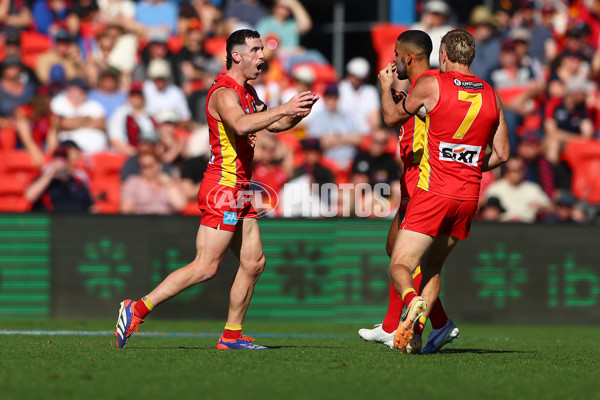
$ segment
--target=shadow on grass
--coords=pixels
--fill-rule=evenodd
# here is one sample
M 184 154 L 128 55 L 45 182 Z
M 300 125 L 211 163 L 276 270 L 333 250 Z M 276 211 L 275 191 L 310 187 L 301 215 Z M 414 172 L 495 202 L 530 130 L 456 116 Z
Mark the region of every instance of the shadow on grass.
M 537 353 L 534 351 L 506 350 L 481 349 L 474 349 L 463 348 L 459 349 L 445 349 L 436 354 L 459 354 L 463 353 L 476 354 L 528 354 Z
M 179 346 L 175 347 L 165 346 L 157 346 L 149 347 L 146 346 L 142 347 L 137 347 L 139 348 L 131 347 L 127 350 L 135 350 L 139 351 L 148 350 L 216 350 L 215 346 Z M 282 349 L 291 349 L 295 348 L 300 349 L 309 348 L 316 349 L 314 348 L 323 349 L 339 349 L 344 346 L 325 346 L 303 345 L 272 346 L 266 345 L 269 349 L 273 350 Z

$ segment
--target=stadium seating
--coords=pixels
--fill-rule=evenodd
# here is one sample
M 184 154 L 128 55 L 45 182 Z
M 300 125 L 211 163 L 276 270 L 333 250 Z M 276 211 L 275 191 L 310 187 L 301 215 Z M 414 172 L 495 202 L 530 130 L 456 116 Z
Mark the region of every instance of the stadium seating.
M 178 54 L 182 48 L 184 44 L 182 37 L 177 35 L 174 35 L 169 38 L 167 42 L 167 46 L 170 51 L 175 54 Z
M 181 214 L 191 216 L 197 216 L 201 215 L 200 211 L 198 207 L 198 201 L 194 200 L 190 200 L 187 204 L 185 208 L 181 211 Z
M 1 156 L 3 161 L 0 165 L 0 173 L 2 173 L 3 179 L 7 178 L 21 183 L 28 184 L 39 174 L 39 169 L 35 164 L 32 157 L 24 150 L 13 150 L 11 151 L 3 152 Z
M 574 196 L 580 200 L 586 201 L 586 203 L 594 205 L 600 205 L 600 181 L 598 178 L 600 175 L 600 142 L 594 139 L 581 139 L 571 141 L 567 144 L 562 156 L 568 163 L 572 170 L 572 174 L 571 190 Z
M 97 153 L 91 156 L 91 162 L 90 171 L 92 179 L 97 177 L 106 178 L 118 178 L 120 181 L 120 176 L 121 170 L 128 157 L 122 153 L 106 151 Z
M 226 37 L 216 36 L 214 37 L 207 38 L 204 44 L 204 50 L 209 54 L 216 57 L 224 56 L 226 51 Z
M 90 191 L 98 212 L 108 214 L 119 213 L 120 207 L 121 177 L 121 170 L 127 158 L 125 154 L 114 152 L 100 152 L 91 156 L 91 163 L 89 171 L 90 175 Z
M 90 190 L 93 201 L 94 199 L 94 204 L 100 214 L 117 214 L 120 210 L 121 181 L 110 178 L 97 177 L 90 181 Z
M 25 65 L 31 68 L 35 68 L 38 56 L 50 49 L 52 45 L 51 39 L 46 35 L 33 31 L 22 31 L 20 35 L 22 54 L 22 60 Z
M 380 23 L 374 25 L 371 29 L 371 39 L 375 50 L 378 56 L 378 59 L 376 72 L 378 72 L 385 67 L 388 63 L 392 62 L 394 56 L 395 44 L 398 36 L 403 32 L 409 29 L 408 27 L 402 25 L 389 23 Z
M 31 208 L 31 204 L 24 198 L 24 192 L 27 187 L 38 175 L 39 171 L 32 158 L 27 152 L 20 150 L 4 151 L 0 156 L 3 160 L 0 164 L 0 211 L 5 212 L 23 212 L 27 211 Z
M 0 152 L 9 151 L 13 150 L 16 146 L 17 140 L 17 134 L 15 128 L 6 128 L 0 129 Z
M 28 185 L 26 183 L 10 179 L 4 176 L 0 176 L 0 212 L 27 212 L 31 207 L 31 203 L 26 200 L 23 194 Z

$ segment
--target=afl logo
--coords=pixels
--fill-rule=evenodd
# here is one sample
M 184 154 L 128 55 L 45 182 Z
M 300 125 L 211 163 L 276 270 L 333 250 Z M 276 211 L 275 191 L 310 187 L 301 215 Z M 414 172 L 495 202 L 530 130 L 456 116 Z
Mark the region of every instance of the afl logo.
M 223 217 L 223 223 L 229 225 L 235 225 L 240 220 L 245 219 L 238 214 L 247 206 L 253 205 L 257 212 L 257 217 L 262 217 L 270 213 L 276 209 L 279 199 L 276 191 L 268 185 L 256 182 L 244 181 L 238 181 L 237 183 L 246 187 L 246 189 L 233 188 L 222 185 L 216 185 L 207 193 L 208 201 L 207 199 L 208 206 L 214 214 L 218 215 Z

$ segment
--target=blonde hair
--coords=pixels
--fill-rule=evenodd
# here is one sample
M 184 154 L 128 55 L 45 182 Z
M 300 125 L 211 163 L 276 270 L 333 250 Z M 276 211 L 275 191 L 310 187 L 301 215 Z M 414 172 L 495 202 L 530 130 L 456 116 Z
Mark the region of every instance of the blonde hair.
M 470 33 L 463 29 L 456 29 L 447 33 L 442 39 L 441 44 L 446 51 L 448 58 L 451 62 L 470 66 L 475 56 L 475 42 L 474 38 Z

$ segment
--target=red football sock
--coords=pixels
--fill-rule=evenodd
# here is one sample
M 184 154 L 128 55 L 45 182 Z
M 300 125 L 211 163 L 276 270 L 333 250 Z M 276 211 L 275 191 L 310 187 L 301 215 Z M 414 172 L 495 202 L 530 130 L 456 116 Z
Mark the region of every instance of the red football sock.
M 410 288 L 405 291 L 402 296 L 403 302 L 407 310 L 411 302 L 417 295 L 416 290 L 415 292 L 414 288 Z
M 438 297 L 438 300 L 434 304 L 430 312 L 429 316 L 433 329 L 439 329 L 443 327 L 447 322 L 448 318 L 442 305 L 441 301 Z M 419 267 L 418 266 L 413 275 L 414 288 L 420 295 L 420 286 L 422 279 L 422 275 Z M 415 333 L 417 328 L 415 326 Z
M 241 338 L 242 334 L 242 325 L 238 325 L 227 323 L 226 323 L 223 335 L 221 336 L 225 339 L 234 340 Z
M 154 309 L 154 307 L 147 296 L 146 296 L 137 301 L 134 307 L 134 315 L 137 317 L 142 319 Z
M 390 333 L 396 330 L 399 324 L 402 311 L 404 304 L 401 296 L 397 292 L 392 283 L 390 283 L 389 296 L 388 303 L 388 307 L 386 315 L 382 324 L 382 328 L 385 332 Z
M 414 333 L 420 335 L 422 335 L 424 327 L 427 319 L 422 316 L 419 320 L 414 326 Z
M 448 320 L 448 316 L 446 314 L 441 302 L 441 299 L 438 299 L 434 304 L 431 310 L 429 315 L 429 319 L 431 322 L 433 329 L 438 329 L 442 328 L 446 324 Z

